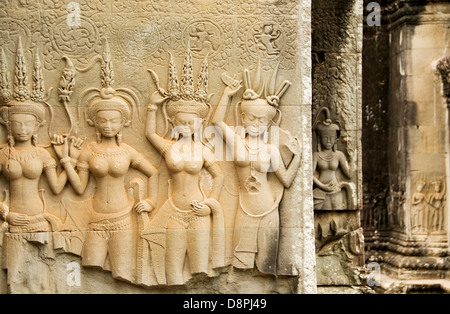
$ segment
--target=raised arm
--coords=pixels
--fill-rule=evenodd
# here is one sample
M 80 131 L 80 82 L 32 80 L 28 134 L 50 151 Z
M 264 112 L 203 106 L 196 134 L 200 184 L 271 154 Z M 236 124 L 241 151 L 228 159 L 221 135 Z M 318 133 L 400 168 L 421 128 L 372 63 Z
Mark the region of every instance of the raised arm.
M 156 113 L 159 104 L 160 105 L 166 100 L 158 90 L 151 95 L 149 104 L 147 107 L 147 116 L 145 133 L 146 137 L 158 151 L 162 154 L 167 150 L 167 145 L 171 143 L 171 141 L 165 139 L 161 136 L 156 133 Z

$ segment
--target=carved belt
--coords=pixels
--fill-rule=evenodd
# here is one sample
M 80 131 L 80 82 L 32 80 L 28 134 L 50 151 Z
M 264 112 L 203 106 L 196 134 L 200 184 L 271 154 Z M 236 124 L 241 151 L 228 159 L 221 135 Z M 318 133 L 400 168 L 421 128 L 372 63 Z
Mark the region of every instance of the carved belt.
M 12 233 L 25 233 L 42 232 L 46 232 L 51 231 L 50 225 L 48 221 L 46 219 L 43 214 L 38 214 L 40 215 L 32 216 L 28 216 L 30 217 L 30 221 L 27 225 L 23 226 L 15 226 L 11 224 L 9 226 L 9 232 Z
M 89 229 L 95 231 L 113 231 L 130 229 L 132 223 L 131 216 L 131 208 L 127 208 L 126 210 L 116 214 L 117 215 L 105 214 L 105 216 L 110 217 L 102 220 L 97 221 L 89 223 Z M 100 216 L 97 212 L 96 215 L 98 217 Z

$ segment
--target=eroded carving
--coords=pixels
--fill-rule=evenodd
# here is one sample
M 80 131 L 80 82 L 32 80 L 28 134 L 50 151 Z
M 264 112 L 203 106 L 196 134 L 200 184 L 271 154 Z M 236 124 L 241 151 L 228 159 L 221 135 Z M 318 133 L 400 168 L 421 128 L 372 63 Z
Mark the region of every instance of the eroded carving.
M 341 172 L 347 179 L 351 179 L 352 175 L 351 169 L 344 154 L 337 149 L 337 141 L 340 135 L 340 129 L 339 125 L 331 120 L 328 108 L 324 107 L 318 112 L 313 128 L 317 136 L 318 151 L 313 154 L 313 170 L 315 174 L 313 178 L 314 184 L 314 208 L 317 210 L 333 210 L 354 209 L 355 205 L 353 200 L 354 188 L 353 183 L 342 180 L 339 176 Z M 318 119 L 322 110 L 326 113 L 325 120 L 319 121 Z
M 411 199 L 411 229 L 413 233 L 438 233 L 444 231 L 444 211 L 446 199 L 446 185 L 443 177 L 435 177 L 430 180 L 422 176 L 418 178 L 415 184 L 415 189 Z
M 40 177 L 45 176 L 52 193 L 59 194 L 63 189 L 67 181 L 67 176 L 65 171 L 57 173 L 57 163 L 50 153 L 38 143 L 38 130 L 46 124 L 47 110 L 51 122 L 53 113 L 52 108 L 47 102 L 48 98 L 45 93 L 40 61 L 38 51 L 35 52 L 32 77 L 32 87 L 29 91 L 29 81 L 22 42 L 19 36 L 17 47 L 13 83 L 14 87 L 11 91 L 5 51 L 1 49 L 0 61 L 1 79 L 1 92 L 0 123 L 6 126 L 8 142 L 6 146 L 0 150 L 0 171 L 9 183 L 5 202 L 1 203 L 1 213 L 4 219 L 8 224 L 8 232 L 4 238 L 3 249 L 3 268 L 8 269 L 8 280 L 12 282 L 21 282 L 21 261 L 26 251 L 24 247 L 34 242 L 47 248 L 45 256 L 53 256 L 53 249 L 50 231 L 59 231 L 62 224 L 60 218 L 50 213 L 46 207 L 45 190 L 39 187 Z M 55 147 L 59 145 L 64 141 L 64 137 L 55 135 L 51 139 Z M 41 285 L 45 274 L 41 273 L 34 277 L 34 284 Z

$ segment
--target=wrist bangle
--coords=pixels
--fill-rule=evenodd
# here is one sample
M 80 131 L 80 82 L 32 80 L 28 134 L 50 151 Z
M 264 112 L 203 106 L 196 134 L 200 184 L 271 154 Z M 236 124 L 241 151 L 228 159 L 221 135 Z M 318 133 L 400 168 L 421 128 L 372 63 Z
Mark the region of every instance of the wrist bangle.
M 68 156 L 63 158 L 60 160 L 61 165 L 62 164 L 63 165 L 67 163 L 71 163 L 72 162 L 72 158 L 71 158 Z
M 158 108 L 159 107 L 153 104 L 151 104 L 147 106 L 147 110 L 150 111 L 157 111 Z

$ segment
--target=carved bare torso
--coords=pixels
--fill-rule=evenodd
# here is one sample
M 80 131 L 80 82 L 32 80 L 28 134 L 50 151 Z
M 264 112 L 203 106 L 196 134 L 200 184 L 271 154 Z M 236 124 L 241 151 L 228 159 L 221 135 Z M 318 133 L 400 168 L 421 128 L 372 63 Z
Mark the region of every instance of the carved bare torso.
M 129 170 L 130 166 L 133 162 L 138 162 L 139 156 L 137 152 L 128 145 L 123 143 L 115 148 L 102 148 L 101 144 L 91 143 L 82 153 L 80 159 L 80 165 L 88 165 L 90 171 L 96 180 L 96 192 L 93 199 L 93 207 L 96 212 L 105 213 L 112 213 L 120 211 L 129 206 L 130 202 L 125 187 L 125 177 Z
M 39 195 L 39 191 L 38 187 L 40 178 L 45 168 L 55 166 L 56 164 L 48 152 L 41 148 L 33 147 L 22 149 L 11 148 L 7 147 L 2 150 L 0 160 L 3 174 L 8 181 L 11 195 L 10 204 L 11 211 L 32 216 L 42 213 L 44 209 L 43 202 Z

